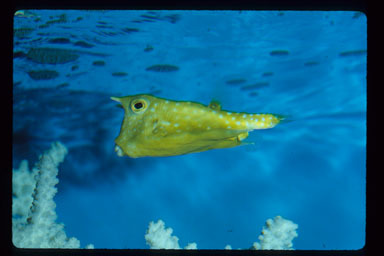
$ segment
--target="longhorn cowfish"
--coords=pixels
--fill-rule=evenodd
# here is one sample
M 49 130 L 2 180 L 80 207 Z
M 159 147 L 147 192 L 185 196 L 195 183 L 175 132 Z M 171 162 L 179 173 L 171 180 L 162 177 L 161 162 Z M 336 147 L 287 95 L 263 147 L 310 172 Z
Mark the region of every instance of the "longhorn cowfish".
M 283 118 L 282 116 L 273 114 L 260 114 L 238 113 L 225 111 L 221 109 L 221 105 L 216 101 L 212 101 L 208 106 L 198 103 L 186 101 L 176 101 L 160 98 L 145 94 L 121 97 L 111 97 L 111 99 L 120 103 L 125 111 L 123 120 L 119 135 L 115 140 L 116 145 L 115 150 L 120 157 L 126 155 L 133 158 L 149 156 L 172 156 L 204 151 L 212 149 L 227 148 L 234 147 L 242 144 L 244 139 L 248 137 L 248 132 L 257 129 L 267 129 L 272 128 L 278 124 Z

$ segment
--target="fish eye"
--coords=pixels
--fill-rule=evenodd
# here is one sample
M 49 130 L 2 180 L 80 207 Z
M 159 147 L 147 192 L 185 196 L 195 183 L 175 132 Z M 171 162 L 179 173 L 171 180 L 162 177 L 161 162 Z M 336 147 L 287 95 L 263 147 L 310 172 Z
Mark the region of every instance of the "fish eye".
M 143 111 L 147 108 L 147 102 L 143 99 L 137 99 L 133 100 L 131 104 L 131 108 L 134 113 L 139 113 Z

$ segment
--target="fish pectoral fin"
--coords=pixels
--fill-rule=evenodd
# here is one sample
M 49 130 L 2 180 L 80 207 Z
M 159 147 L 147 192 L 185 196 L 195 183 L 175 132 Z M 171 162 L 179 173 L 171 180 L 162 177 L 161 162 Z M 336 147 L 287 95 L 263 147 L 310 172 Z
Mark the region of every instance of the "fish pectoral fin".
M 159 135 L 164 137 L 167 136 L 168 132 L 164 126 L 160 125 L 156 125 L 152 131 L 153 134 L 155 135 Z

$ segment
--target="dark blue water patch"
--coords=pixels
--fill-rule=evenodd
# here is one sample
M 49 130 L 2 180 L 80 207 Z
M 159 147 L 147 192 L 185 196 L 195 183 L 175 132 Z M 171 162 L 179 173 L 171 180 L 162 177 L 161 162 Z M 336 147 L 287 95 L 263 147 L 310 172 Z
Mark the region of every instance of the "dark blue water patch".
M 84 41 L 78 41 L 73 44 L 76 46 L 78 46 L 84 48 L 90 48 L 94 47 L 94 45 Z
M 97 66 L 105 66 L 106 62 L 105 64 L 105 61 L 101 60 L 96 60 L 98 61 L 94 61 L 93 60 L 92 65 Z
M 14 81 L 13 84 L 13 86 L 18 86 L 23 82 L 21 81 Z
M 44 64 L 61 64 L 71 62 L 76 60 L 80 57 L 79 56 L 78 54 L 71 50 L 56 48 L 31 48 L 27 53 L 27 58 L 32 61 L 37 63 Z
M 179 69 L 179 67 L 174 65 L 166 64 L 157 64 L 146 68 L 146 71 L 163 72 L 169 72 L 178 71 Z
M 265 71 L 267 72 L 262 73 L 262 77 L 269 77 L 274 75 L 274 72 L 269 71 Z
M 178 14 L 169 14 L 171 15 L 166 15 L 162 18 L 167 21 L 168 21 L 173 24 L 174 24 L 180 20 L 181 18 L 182 17 Z
M 13 57 L 14 59 L 17 58 L 25 58 L 27 55 L 22 51 L 17 51 L 13 53 Z
M 144 14 L 140 15 L 140 17 L 145 19 L 156 20 L 160 21 L 161 19 L 159 15 L 151 15 L 147 14 Z
M 137 28 L 130 28 L 128 27 L 126 28 L 121 29 L 122 31 L 129 34 L 129 33 L 133 33 L 141 31 Z
M 53 79 L 59 76 L 59 72 L 58 72 L 54 70 L 32 70 L 27 72 L 30 77 L 34 80 L 48 80 Z
M 21 39 L 28 38 L 27 36 L 31 34 L 34 30 L 33 28 L 25 27 L 21 27 L 23 28 L 18 28 L 14 29 L 13 33 L 14 37 Z
M 247 80 L 243 78 L 238 78 L 236 79 L 227 80 L 226 83 L 226 84 L 231 85 L 237 85 L 244 84 Z
M 309 62 L 305 62 L 304 65 L 304 66 L 309 67 L 311 67 L 319 65 L 320 63 L 316 61 L 307 61 Z
M 128 73 L 124 72 L 114 72 L 113 71 L 112 76 L 119 77 L 124 77 L 128 75 Z
M 106 25 L 102 24 L 103 25 L 96 25 L 97 28 L 109 29 L 113 29 L 114 27 L 110 25 Z
M 288 50 L 274 50 L 270 52 L 270 55 L 273 56 L 288 56 L 290 54 Z
M 112 103 L 110 103 L 109 95 L 100 93 L 76 91 L 67 90 L 67 88 L 62 88 L 59 90 L 55 88 L 34 89 L 26 90 L 21 88 L 15 87 L 13 91 L 14 104 L 13 105 L 13 142 L 14 154 L 24 156 L 35 155 L 35 149 L 39 149 L 46 146 L 44 150 L 49 148 L 50 143 L 57 141 L 61 141 L 67 146 L 93 145 L 97 151 L 106 144 L 113 144 L 113 139 L 106 138 L 106 134 L 110 133 L 113 116 L 111 113 L 116 113 Z
M 355 57 L 362 56 L 366 55 L 367 51 L 368 50 L 361 49 L 360 50 L 356 50 L 346 51 L 339 53 L 339 56 L 342 57 Z
M 257 82 L 259 83 L 255 83 L 250 85 L 242 86 L 240 89 L 240 90 L 245 91 L 250 91 L 256 89 L 257 89 L 269 86 L 269 82 Z
M 148 13 L 140 15 L 140 19 L 131 20 L 133 21 L 131 22 L 139 23 L 146 22 L 165 21 L 169 22 L 173 24 L 177 23 L 181 18 L 181 15 L 179 14 L 173 14 L 163 15 L 163 17 L 160 13 L 152 12 L 148 12 Z
M 66 38 L 53 38 L 51 39 L 50 40 L 49 38 L 48 43 L 57 44 L 67 44 L 71 42 L 70 39 Z
M 68 87 L 70 84 L 67 82 L 63 82 L 65 83 L 62 83 L 56 86 L 56 88 L 60 89 Z
M 150 45 L 147 45 L 145 49 L 144 47 L 144 52 L 150 52 L 154 50 L 154 47 Z

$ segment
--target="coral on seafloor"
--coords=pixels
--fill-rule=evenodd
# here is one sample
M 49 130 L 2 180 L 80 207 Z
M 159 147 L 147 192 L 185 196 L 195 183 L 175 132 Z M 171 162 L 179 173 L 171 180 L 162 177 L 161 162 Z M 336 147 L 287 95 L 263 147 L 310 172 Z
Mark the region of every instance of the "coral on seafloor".
M 57 178 L 58 170 L 58 166 L 64 159 L 67 152 L 67 147 L 58 142 L 52 144 L 51 149 L 40 156 L 40 160 L 33 169 L 29 171 L 27 160 L 22 161 L 19 168 L 13 170 L 12 185 L 13 200 L 12 207 L 12 236 L 13 244 L 19 248 L 80 248 L 80 241 L 74 237 L 68 238 L 64 230 L 64 224 L 56 223 L 57 216 L 55 211 L 56 205 L 53 199 L 57 191 L 56 185 L 59 181 Z M 85 247 L 91 250 L 94 245 L 90 244 Z
M 289 220 L 284 219 L 280 216 L 277 216 L 273 219 L 268 219 L 266 222 L 266 227 L 263 227 L 262 233 L 259 237 L 260 242 L 255 242 L 250 249 L 257 250 L 293 250 L 293 245 L 292 240 L 298 236 L 296 230 L 298 225 Z M 150 222 L 145 236 L 146 242 L 150 247 L 152 249 L 181 249 L 178 243 L 179 238 L 175 236 L 170 236 L 173 232 L 172 228 L 165 228 L 165 222 L 159 219 L 156 223 Z M 183 249 L 197 249 L 197 243 L 190 243 Z M 227 245 L 223 248 L 228 250 L 232 249 L 231 245 Z
M 158 220 L 155 224 L 152 220 L 152 222 L 150 222 L 145 237 L 146 242 L 150 247 L 152 249 L 181 249 L 181 248 L 178 243 L 179 238 L 175 236 L 171 236 L 173 229 L 171 228 L 164 229 L 165 225 L 164 221 L 160 220 Z M 183 249 L 197 249 L 197 247 L 196 243 L 190 243 Z
M 80 241 L 74 237 L 68 238 L 64 230 L 64 224 L 60 223 L 56 223 L 57 216 L 55 211 L 56 205 L 53 199 L 57 191 L 56 185 L 59 181 L 57 177 L 59 164 L 63 161 L 67 153 L 67 148 L 59 142 L 52 144 L 50 149 L 40 156 L 39 161 L 33 169 L 29 170 L 28 165 L 28 161 L 24 160 L 20 163 L 19 169 L 14 169 L 12 179 L 12 193 L 13 197 L 12 210 L 12 236 L 13 244 L 19 248 L 80 248 Z M 255 242 L 250 249 L 260 250 L 265 249 L 290 250 L 293 246 L 292 241 L 297 235 L 296 229 L 298 225 L 277 215 L 274 219 L 268 219 L 262 233 L 259 237 L 260 242 Z M 151 221 L 145 235 L 146 243 L 153 249 L 181 249 L 178 242 L 179 238 L 172 235 L 173 231 L 172 228 L 165 228 L 165 224 L 163 220 L 159 220 L 155 223 Z M 183 249 L 197 249 L 196 243 L 190 243 Z M 94 244 L 89 244 L 84 248 L 89 249 L 94 249 Z M 224 249 L 232 249 L 231 245 L 226 245 Z

